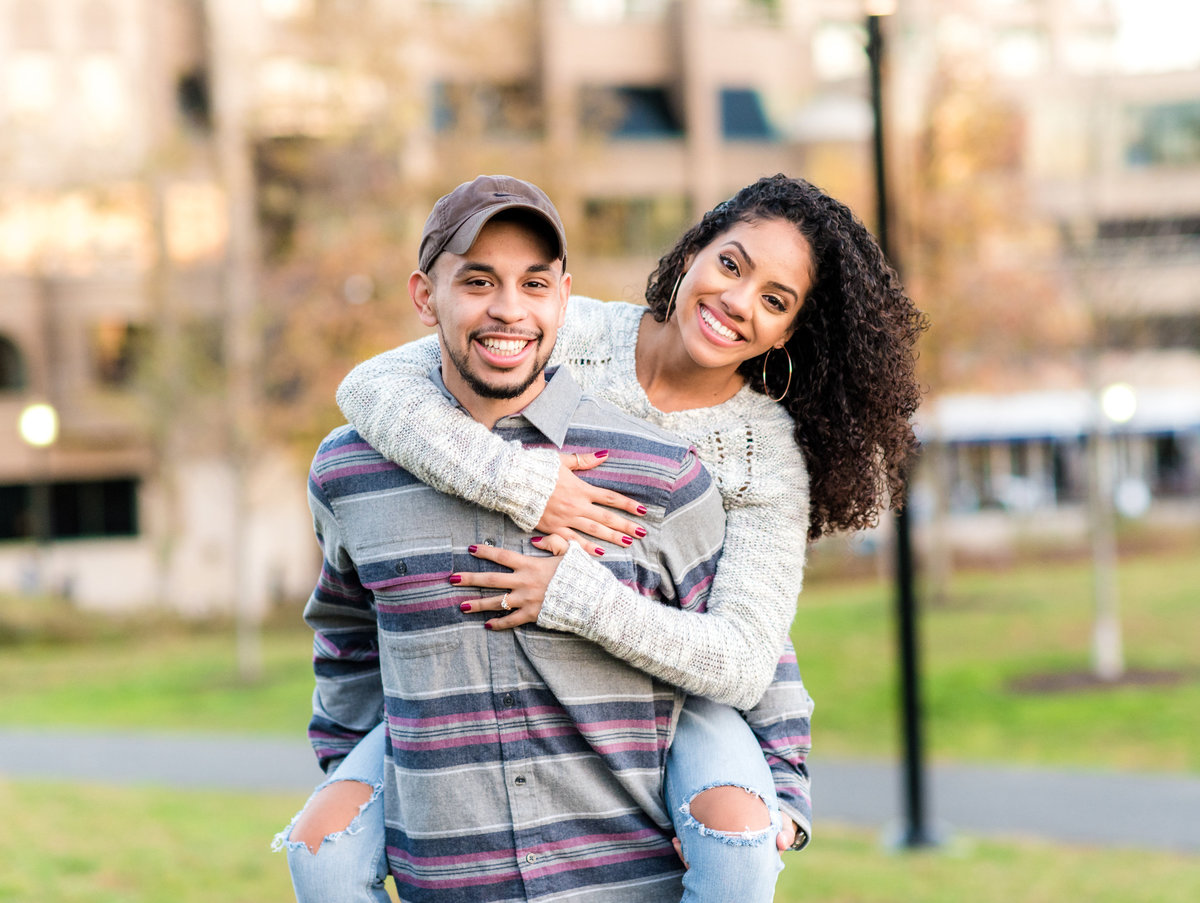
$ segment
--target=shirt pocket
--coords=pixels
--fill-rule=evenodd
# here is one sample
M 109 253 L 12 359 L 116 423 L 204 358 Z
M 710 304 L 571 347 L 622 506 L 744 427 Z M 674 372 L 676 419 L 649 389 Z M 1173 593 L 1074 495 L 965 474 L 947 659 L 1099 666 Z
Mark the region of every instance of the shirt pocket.
M 450 535 L 433 535 L 390 540 L 363 546 L 360 552 L 359 572 L 363 583 L 374 595 L 381 646 L 399 658 L 412 658 L 453 650 L 461 644 L 463 620 L 454 588 L 447 580 L 453 571 L 453 547 Z

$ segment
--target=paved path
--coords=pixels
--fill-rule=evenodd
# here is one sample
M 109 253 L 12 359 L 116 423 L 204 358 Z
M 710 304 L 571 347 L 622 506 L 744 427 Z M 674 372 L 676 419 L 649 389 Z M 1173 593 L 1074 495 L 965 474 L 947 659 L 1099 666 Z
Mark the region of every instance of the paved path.
M 1022 768 L 989 768 L 957 765 L 932 768 L 928 779 L 931 823 L 948 833 L 1020 835 L 1077 843 L 1200 852 L 1200 777 L 1147 775 Z M 237 789 L 296 792 L 300 802 L 321 776 L 306 742 L 205 734 L 113 733 L 32 729 L 0 729 L 0 778 L 43 778 L 90 782 L 159 784 L 188 789 Z M 878 828 L 885 832 L 900 825 L 899 769 L 891 764 L 859 760 L 825 761 L 813 758 L 818 832 L 821 820 Z

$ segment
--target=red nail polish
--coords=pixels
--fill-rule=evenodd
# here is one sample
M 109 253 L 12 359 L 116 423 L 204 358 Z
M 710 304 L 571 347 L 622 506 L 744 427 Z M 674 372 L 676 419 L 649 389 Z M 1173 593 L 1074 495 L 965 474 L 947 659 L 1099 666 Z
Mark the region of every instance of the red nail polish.
M 610 454 L 610 450 L 601 450 L 593 453 L 595 458 L 604 459 Z
M 636 510 L 638 515 L 644 515 L 647 513 L 647 509 L 644 505 L 639 505 Z
M 460 604 L 460 610 L 463 612 L 470 612 L 472 607 L 471 603 L 465 602 Z
M 491 622 L 485 622 L 484 625 L 485 629 L 489 630 L 489 631 L 493 629 Z
M 640 538 L 646 537 L 647 533 L 646 528 L 638 527 L 635 530 L 635 534 Z
M 621 536 L 621 542 L 626 545 L 631 545 L 633 541 L 631 537 L 627 536 Z
M 602 556 L 605 554 L 605 550 L 601 548 L 597 547 L 596 547 L 594 551 L 598 556 Z
M 461 575 L 456 574 L 452 574 L 449 578 L 449 583 L 453 585 L 457 585 L 461 583 L 462 579 Z
M 530 541 L 535 544 L 540 543 L 545 537 L 539 536 L 533 536 Z
M 477 545 L 470 545 L 468 548 L 468 552 L 472 554 L 474 554 L 478 548 Z

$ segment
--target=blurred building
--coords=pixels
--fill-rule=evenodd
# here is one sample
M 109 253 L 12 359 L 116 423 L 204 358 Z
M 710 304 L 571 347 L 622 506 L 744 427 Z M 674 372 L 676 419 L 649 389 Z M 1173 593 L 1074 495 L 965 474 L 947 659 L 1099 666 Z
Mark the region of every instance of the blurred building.
M 599 296 L 638 298 L 654 262 L 692 217 L 761 174 L 801 170 L 824 154 L 840 192 L 862 202 L 867 130 L 857 3 L 776 3 L 759 0 L 411 0 L 351 4 L 303 0 L 0 0 L 0 421 L 11 425 L 0 430 L 0 589 L 63 592 L 88 605 L 127 608 L 156 601 L 187 613 L 229 609 L 235 600 L 259 611 L 272 596 L 305 597 L 317 562 L 303 494 L 303 461 L 276 448 L 256 423 L 253 406 L 271 403 L 255 380 L 256 292 L 280 230 L 296 229 L 293 188 L 275 165 L 280 153 L 330 146 L 399 180 L 409 241 L 436 196 L 477 172 L 504 171 L 537 180 L 555 197 L 571 233 L 571 261 L 577 287 Z M 31 447 L 16 432 L 20 412 L 36 401 L 57 409 L 62 431 L 49 447 Z
M 1079 529 L 1091 491 L 1111 492 L 1118 512 L 1134 518 L 1152 514 L 1196 520 L 1200 493 L 1200 54 L 1171 58 L 1174 31 L 1194 29 L 1181 7 L 1169 15 L 1130 3 L 1083 0 L 985 2 L 981 0 L 902 0 L 895 28 L 898 79 L 910 100 L 897 100 L 911 135 L 921 133 L 922 99 L 937 93 L 936 79 L 955 72 L 932 62 L 957 58 L 963 80 L 980 86 L 1013 123 L 992 140 L 1016 137 L 990 170 L 972 173 L 974 197 L 997 196 L 1019 213 L 1016 235 L 978 236 L 985 251 L 970 264 L 1008 258 L 1012 270 L 1034 271 L 1052 290 L 1030 303 L 1019 294 L 1032 280 L 1008 279 L 1008 297 L 989 296 L 981 266 L 976 303 L 1009 306 L 1023 318 L 1052 302 L 1079 321 L 1081 342 L 1063 353 L 1034 361 L 1022 356 L 1018 329 L 992 336 L 1004 370 L 1002 387 L 983 382 L 942 388 L 919 414 L 924 441 L 945 445 L 934 453 L 947 509 L 960 515 L 999 512 L 1052 529 Z M 1112 385 L 1128 391 L 1132 408 L 1117 422 L 1100 399 Z M 1093 451 L 1110 443 L 1112 459 L 1097 491 Z M 1045 326 L 1030 317 L 1032 330 Z
M 388 251 L 331 252 L 304 274 L 316 301 L 296 316 L 352 317 L 385 297 L 404 309 L 401 284 L 424 216 L 437 195 L 480 172 L 508 172 L 538 181 L 555 198 L 571 236 L 571 269 L 579 292 L 637 300 L 656 259 L 697 215 L 757 176 L 782 170 L 805 175 L 864 214 L 873 209 L 862 4 L 855 0 L 254 0 L 0 0 L 0 424 L 0 505 L 0 590 L 62 590 L 87 606 L 130 607 L 156 602 L 190 613 L 306 597 L 317 561 L 304 498 L 304 457 L 276 442 L 265 413 L 289 389 L 263 383 L 262 350 L 293 335 L 275 323 L 266 337 L 262 310 L 294 271 L 297 233 L 322 231 L 303 192 L 326 192 L 326 211 L 373 193 L 378 207 L 393 208 Z M 946 70 L 935 65 L 951 46 L 963 48 L 1020 119 L 1000 189 L 1029 193 L 1057 238 L 1047 259 L 1063 295 L 1084 304 L 1103 338 L 1081 380 L 1194 386 L 1200 295 L 1200 71 L 1127 76 L 1111 65 L 1112 11 L 1108 0 L 903 0 L 888 25 L 891 129 L 897 192 L 913 191 L 908 164 Z M 1000 496 L 1037 461 L 1071 474 L 1070 454 L 1036 452 L 1021 436 L 957 435 L 959 469 L 981 500 Z M 1194 494 L 1197 423 L 1172 423 L 1146 440 L 1178 462 L 1174 483 Z M 36 448 L 18 437 L 17 418 L 34 401 L 53 405 L 62 427 L 54 444 Z M 319 324 L 295 356 L 320 357 Z M 303 183 L 319 167 L 324 182 Z

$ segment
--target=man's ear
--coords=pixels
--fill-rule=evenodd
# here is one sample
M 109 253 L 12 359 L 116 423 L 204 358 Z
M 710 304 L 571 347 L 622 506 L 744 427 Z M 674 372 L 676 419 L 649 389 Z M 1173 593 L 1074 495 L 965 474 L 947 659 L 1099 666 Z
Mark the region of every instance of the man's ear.
M 560 305 L 557 320 L 556 329 L 561 327 L 565 321 L 566 310 L 571 288 L 572 281 L 571 274 L 565 272 L 559 284 L 560 300 Z
M 435 327 L 438 322 L 435 308 L 432 302 L 433 290 L 433 283 L 429 275 L 417 269 L 410 275 L 408 284 L 409 292 L 420 320 L 426 327 Z

